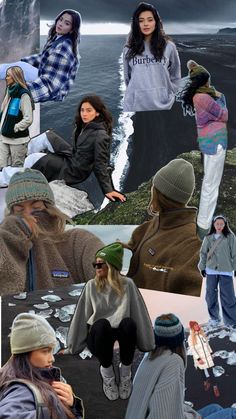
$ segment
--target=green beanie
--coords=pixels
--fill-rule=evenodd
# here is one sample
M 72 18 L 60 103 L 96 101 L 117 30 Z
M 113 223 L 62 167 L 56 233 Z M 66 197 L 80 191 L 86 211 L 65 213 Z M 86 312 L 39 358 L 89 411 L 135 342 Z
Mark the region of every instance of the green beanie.
M 13 322 L 11 330 L 10 338 L 11 354 L 19 354 L 29 352 L 46 347 L 55 346 L 57 342 L 54 329 L 50 325 L 44 318 L 40 316 L 35 314 L 25 313 L 21 313 L 16 316 Z
M 194 61 L 193 60 L 189 60 L 187 63 L 187 67 L 189 71 L 189 75 L 190 79 L 193 78 L 198 75 L 204 73 L 208 74 L 210 77 L 210 74 L 205 67 L 204 67 L 200 65 Z
M 115 267 L 118 271 L 121 271 L 122 267 L 123 256 L 124 252 L 123 248 L 121 244 L 117 242 L 118 243 L 113 243 L 102 248 L 95 254 L 96 258 L 100 258 L 106 261 L 111 265 Z
M 170 199 L 177 202 L 186 204 L 190 199 L 194 189 L 195 185 L 195 177 L 193 168 L 192 164 L 187 161 L 183 159 L 174 159 L 165 166 L 160 169 L 156 174 L 153 179 L 153 186 L 165 196 Z
M 54 205 L 55 203 L 54 196 L 52 190 L 49 185 L 47 180 L 43 174 L 40 171 L 31 169 L 26 169 L 22 172 L 17 172 L 11 177 L 7 192 L 5 197 L 6 201 L 7 208 L 10 210 L 13 206 L 26 201 L 31 200 L 41 200 L 50 204 Z

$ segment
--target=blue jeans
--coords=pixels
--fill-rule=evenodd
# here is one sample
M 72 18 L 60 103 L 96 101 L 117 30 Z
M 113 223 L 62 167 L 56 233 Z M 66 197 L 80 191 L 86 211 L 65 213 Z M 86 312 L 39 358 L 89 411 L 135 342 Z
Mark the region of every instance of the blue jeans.
M 228 325 L 236 325 L 236 300 L 234 290 L 233 279 L 231 276 L 221 275 L 207 275 L 206 286 L 206 300 L 210 317 L 214 320 L 219 320 L 220 318 L 219 314 L 218 291 L 218 283 L 220 290 L 220 298 L 224 323 Z
M 208 419 L 232 419 L 236 418 L 236 409 L 234 408 L 222 408 L 220 405 L 216 404 L 211 404 L 209 405 L 208 405 L 199 410 L 198 409 L 199 416 L 200 414 L 203 419 L 205 418 Z

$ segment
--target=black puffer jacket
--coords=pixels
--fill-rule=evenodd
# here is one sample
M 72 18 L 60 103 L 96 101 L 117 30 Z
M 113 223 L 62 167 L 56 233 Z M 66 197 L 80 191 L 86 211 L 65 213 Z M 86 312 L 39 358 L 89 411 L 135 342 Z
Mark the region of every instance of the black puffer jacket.
M 108 168 L 110 160 L 110 149 L 111 139 L 106 130 L 103 122 L 89 122 L 79 135 L 74 137 L 73 147 L 52 131 L 46 131 L 48 139 L 52 145 L 55 153 L 49 153 L 36 162 L 32 168 L 39 170 L 44 174 L 48 181 L 59 179 L 64 179 L 67 185 L 73 185 L 82 182 L 89 177 L 92 171 L 93 171 L 97 179 L 104 194 L 114 190 L 110 173 Z

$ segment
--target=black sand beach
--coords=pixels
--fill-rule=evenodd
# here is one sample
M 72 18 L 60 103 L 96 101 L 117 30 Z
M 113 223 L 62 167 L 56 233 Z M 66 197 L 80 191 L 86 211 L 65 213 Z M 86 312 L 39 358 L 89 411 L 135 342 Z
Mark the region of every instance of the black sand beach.
M 161 167 L 181 153 L 193 150 L 198 149 L 196 138 L 196 130 L 194 117 L 184 117 L 180 103 L 176 102 L 170 111 L 137 112 L 133 117 L 134 125 L 134 133 L 130 139 L 129 154 L 130 167 L 124 183 L 124 191 L 128 192 L 136 190 L 141 183 L 148 180 Z M 236 83 L 235 73 L 236 63 L 236 35 L 180 35 L 172 36 L 180 55 L 183 77 L 187 75 L 186 63 L 191 58 L 208 69 L 211 74 L 212 84 L 220 91 L 224 93 L 226 98 L 229 114 L 228 130 L 229 134 L 229 148 L 233 148 L 236 143 L 236 105 L 235 97 Z

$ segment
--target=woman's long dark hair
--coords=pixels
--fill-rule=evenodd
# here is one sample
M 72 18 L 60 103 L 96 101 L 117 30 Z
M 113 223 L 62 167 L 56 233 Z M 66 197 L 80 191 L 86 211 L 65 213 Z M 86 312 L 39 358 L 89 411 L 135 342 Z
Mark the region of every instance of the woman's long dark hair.
M 138 6 L 134 12 L 132 17 L 131 28 L 126 45 L 129 49 L 127 54 L 127 58 L 130 59 L 136 56 L 141 54 L 144 50 L 144 36 L 140 29 L 139 21 L 139 17 L 142 12 L 149 11 L 153 14 L 156 24 L 155 30 L 152 34 L 150 42 L 150 49 L 153 55 L 159 62 L 162 58 L 167 41 L 169 38 L 164 31 L 162 22 L 158 13 L 155 7 L 149 3 L 141 2 Z
M 78 136 L 80 133 L 84 125 L 80 114 L 81 108 L 83 104 L 83 103 L 88 102 L 99 114 L 100 115 L 93 120 L 96 121 L 100 121 L 104 122 L 105 127 L 108 134 L 110 136 L 112 132 L 112 116 L 108 109 L 99 96 L 94 95 L 91 95 L 84 97 L 81 101 L 78 107 L 76 117 L 75 115 L 76 131 L 75 135 Z
M 196 93 L 197 89 L 205 85 L 209 79 L 210 75 L 206 72 L 203 72 L 198 74 L 194 77 L 190 79 L 186 86 L 178 95 L 177 100 L 182 102 L 183 112 L 184 110 L 184 115 L 190 114 L 189 115 L 193 116 L 195 113 L 193 102 L 193 97 Z
M 58 402 L 61 405 L 68 419 L 75 419 L 75 416 L 68 407 L 67 407 L 61 402 L 53 388 L 50 384 L 50 381 L 41 375 L 40 369 L 33 367 L 29 360 L 29 353 L 24 353 L 22 354 L 12 355 L 8 361 L 0 370 L 0 388 L 4 389 L 6 382 L 11 380 L 18 379 L 25 379 L 30 381 L 38 388 L 41 393 L 43 399 L 50 412 L 50 417 L 53 419 L 58 419 L 57 411 L 55 413 L 55 407 L 53 403 L 53 395 L 56 397 Z
M 70 35 L 72 42 L 72 49 L 75 56 L 77 56 L 77 45 L 80 41 L 80 33 L 81 17 L 80 13 L 74 10 L 70 9 L 65 9 L 57 16 L 53 25 L 50 29 L 49 32 L 47 42 L 49 42 L 53 39 L 56 34 L 56 24 L 63 14 L 68 13 L 72 18 L 72 30 L 70 34 Z
M 230 234 L 234 234 L 230 228 L 229 227 L 227 219 L 222 215 L 218 215 L 218 216 L 213 217 L 212 224 L 211 222 L 211 227 L 209 233 L 207 235 L 215 234 L 216 232 L 214 225 L 215 221 L 219 219 L 223 220 L 225 224 L 225 225 L 222 231 L 222 234 L 226 237 Z

